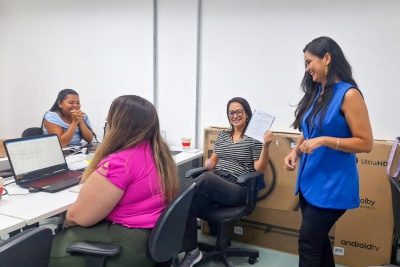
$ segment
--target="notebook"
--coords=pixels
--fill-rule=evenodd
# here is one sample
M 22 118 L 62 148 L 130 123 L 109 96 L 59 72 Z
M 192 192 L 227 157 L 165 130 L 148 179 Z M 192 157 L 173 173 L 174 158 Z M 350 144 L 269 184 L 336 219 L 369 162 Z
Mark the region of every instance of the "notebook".
M 35 136 L 24 138 L 13 139 L 4 141 L 4 144 L 11 168 L 15 178 L 16 184 L 24 188 L 33 188 L 52 193 L 71 187 L 79 183 L 81 178 L 82 172 L 69 170 L 68 166 L 64 157 L 60 142 L 56 134 L 49 134 L 47 135 Z

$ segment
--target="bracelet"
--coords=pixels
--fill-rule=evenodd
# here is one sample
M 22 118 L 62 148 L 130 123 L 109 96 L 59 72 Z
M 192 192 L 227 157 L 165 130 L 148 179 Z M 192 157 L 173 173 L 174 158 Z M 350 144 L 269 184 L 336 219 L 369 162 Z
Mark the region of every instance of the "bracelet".
M 337 139 L 335 149 L 336 151 L 338 148 L 340 143 L 340 139 L 338 137 Z

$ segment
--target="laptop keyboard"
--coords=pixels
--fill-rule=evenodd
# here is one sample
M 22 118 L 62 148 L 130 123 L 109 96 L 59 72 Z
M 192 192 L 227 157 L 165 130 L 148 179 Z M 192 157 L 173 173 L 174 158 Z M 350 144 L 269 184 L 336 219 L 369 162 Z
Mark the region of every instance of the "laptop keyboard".
M 26 186 L 30 187 L 39 188 L 45 187 L 45 186 L 53 184 L 66 180 L 73 178 L 79 177 L 79 179 L 82 175 L 82 172 L 76 171 L 71 171 L 50 177 L 40 180 L 27 184 Z

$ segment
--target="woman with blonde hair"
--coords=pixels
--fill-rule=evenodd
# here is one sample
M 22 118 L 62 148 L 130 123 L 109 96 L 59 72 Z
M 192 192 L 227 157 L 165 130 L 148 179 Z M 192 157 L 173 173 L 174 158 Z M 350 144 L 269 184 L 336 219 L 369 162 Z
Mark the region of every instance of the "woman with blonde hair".
M 51 256 L 50 266 L 85 266 L 85 259 L 81 256 L 72 256 L 65 251 L 70 244 L 80 240 L 110 242 L 121 245 L 122 251 L 118 256 L 110 258 L 107 262 L 107 266 L 152 266 L 154 263 L 148 255 L 147 250 L 148 237 L 157 220 L 166 206 L 176 194 L 179 186 L 178 172 L 168 146 L 161 137 L 158 117 L 155 107 L 148 101 L 138 96 L 130 95 L 124 95 L 114 100 L 110 108 L 107 119 L 108 123 L 108 129 L 102 144 L 96 152 L 92 161 L 84 173 L 82 180 L 83 184 L 76 201 L 67 211 L 64 230 L 54 238 Z

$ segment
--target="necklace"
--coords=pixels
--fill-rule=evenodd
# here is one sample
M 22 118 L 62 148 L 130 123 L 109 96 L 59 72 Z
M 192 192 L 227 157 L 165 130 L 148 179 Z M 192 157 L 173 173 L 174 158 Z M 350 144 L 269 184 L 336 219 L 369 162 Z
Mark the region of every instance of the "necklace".
M 73 123 L 72 122 L 72 118 L 70 118 L 72 117 L 68 118 L 65 116 L 64 115 L 64 114 L 60 112 L 60 115 L 63 121 L 69 124 Z

